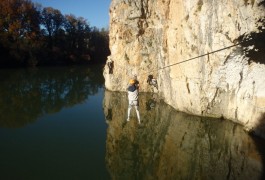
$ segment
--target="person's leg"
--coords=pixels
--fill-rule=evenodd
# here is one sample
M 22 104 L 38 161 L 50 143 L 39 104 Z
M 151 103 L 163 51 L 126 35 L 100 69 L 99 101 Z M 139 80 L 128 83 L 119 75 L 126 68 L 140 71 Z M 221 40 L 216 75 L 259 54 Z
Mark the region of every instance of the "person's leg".
M 140 114 L 138 108 L 138 106 L 135 106 L 137 116 L 138 120 L 139 124 L 140 122 Z
M 128 109 L 127 121 L 129 121 L 130 115 L 131 110 L 132 106 L 133 105 L 129 104 Z

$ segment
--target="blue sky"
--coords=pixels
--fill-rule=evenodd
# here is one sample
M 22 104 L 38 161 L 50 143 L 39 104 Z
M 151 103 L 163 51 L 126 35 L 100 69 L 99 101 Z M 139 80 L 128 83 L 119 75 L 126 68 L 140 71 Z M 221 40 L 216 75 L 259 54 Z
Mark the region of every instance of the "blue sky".
M 33 3 L 38 2 L 36 3 L 42 4 L 43 7 L 52 7 L 56 9 L 60 10 L 63 15 L 68 14 L 72 14 L 76 16 L 77 17 L 81 17 L 85 18 L 90 26 L 93 27 L 95 26 L 99 28 L 107 28 L 109 25 L 109 8 L 111 1 L 112 0 L 31 0 Z

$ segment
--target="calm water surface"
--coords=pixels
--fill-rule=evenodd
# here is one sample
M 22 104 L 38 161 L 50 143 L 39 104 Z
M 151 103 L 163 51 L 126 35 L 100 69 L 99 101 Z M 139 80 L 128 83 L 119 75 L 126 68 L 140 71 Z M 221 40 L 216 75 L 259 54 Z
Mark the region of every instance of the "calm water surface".
M 138 123 L 135 111 L 132 110 L 132 115 L 130 121 L 126 123 L 127 109 L 127 98 L 125 93 L 106 91 L 103 86 L 102 67 L 93 66 L 92 68 L 84 67 L 70 67 L 15 70 L 0 70 L 0 179 L 9 180 L 68 179 L 74 180 L 91 179 L 250 179 L 264 179 L 264 163 L 265 145 L 264 140 L 248 135 L 242 127 L 229 121 L 192 116 L 176 111 L 152 94 L 144 93 L 140 94 L 140 108 L 141 124 Z
M 71 68 L 50 68 L 19 70 L 1 70 L 0 103 L 1 108 L 0 111 L 0 179 L 36 179 L 92 179 L 90 178 L 108 179 L 108 174 L 105 163 L 106 139 L 106 130 L 107 126 L 102 108 L 102 104 L 104 91 L 103 86 L 103 77 L 98 75 L 100 70 L 98 67 L 88 68 L 75 67 Z

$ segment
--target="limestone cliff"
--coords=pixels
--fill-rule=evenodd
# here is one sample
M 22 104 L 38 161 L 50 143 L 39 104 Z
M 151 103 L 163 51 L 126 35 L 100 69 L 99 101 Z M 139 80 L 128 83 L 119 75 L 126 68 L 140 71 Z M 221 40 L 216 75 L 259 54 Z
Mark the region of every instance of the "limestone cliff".
M 111 54 L 110 58 L 114 63 L 114 71 L 110 75 L 107 67 L 105 67 L 104 75 L 106 88 L 113 91 L 125 91 L 130 78 L 135 74 L 140 82 L 142 91 L 153 91 L 146 81 L 149 74 L 154 75 L 158 81 L 158 94 L 169 104 L 178 110 L 198 115 L 206 116 L 221 117 L 238 122 L 258 133 L 265 132 L 265 4 L 265 0 L 191 0 L 187 1 L 177 0 L 112 0 L 110 11 L 110 46 Z

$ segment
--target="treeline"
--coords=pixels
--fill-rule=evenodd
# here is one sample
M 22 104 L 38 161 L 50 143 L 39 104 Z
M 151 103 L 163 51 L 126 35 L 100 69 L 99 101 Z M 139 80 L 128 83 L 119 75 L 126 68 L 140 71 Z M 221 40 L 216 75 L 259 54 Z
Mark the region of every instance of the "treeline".
M 76 17 L 72 14 L 68 15 L 64 15 L 58 10 L 51 7 L 43 7 L 39 4 L 35 4 L 29 0 L 1 0 L 0 7 L 0 67 L 34 66 L 55 65 L 77 64 L 86 63 L 101 63 L 105 61 L 107 56 L 110 53 L 108 43 L 109 43 L 108 30 L 104 28 L 100 30 L 98 28 L 90 26 L 83 17 Z

